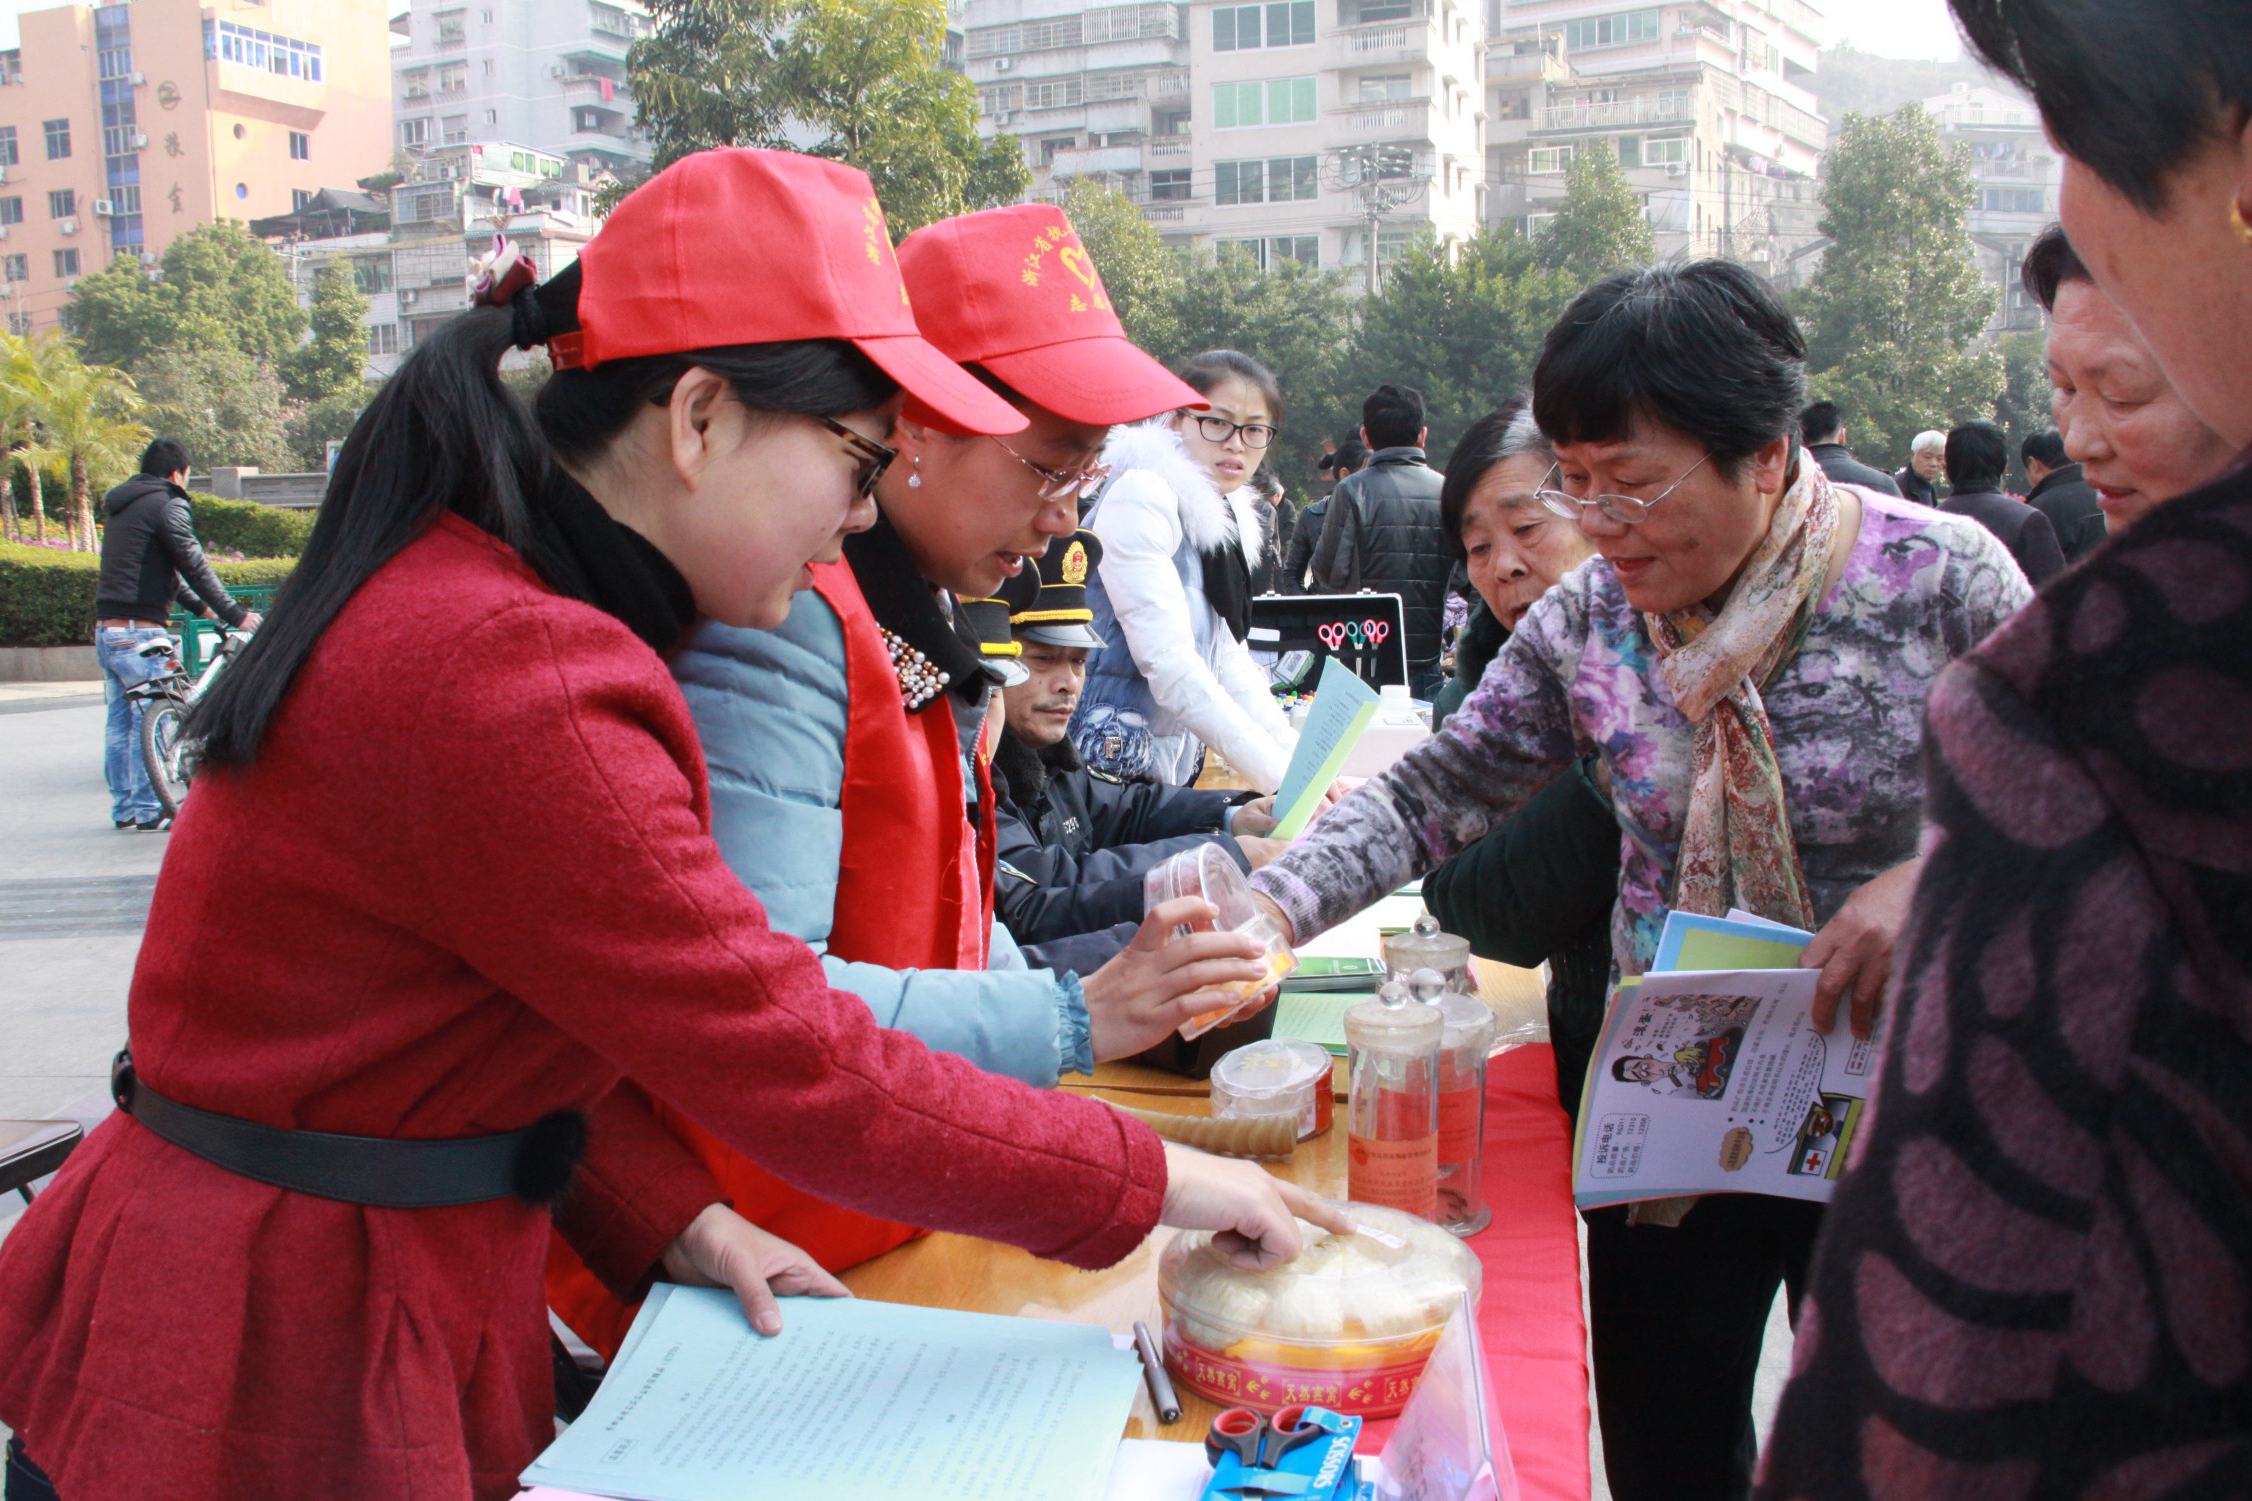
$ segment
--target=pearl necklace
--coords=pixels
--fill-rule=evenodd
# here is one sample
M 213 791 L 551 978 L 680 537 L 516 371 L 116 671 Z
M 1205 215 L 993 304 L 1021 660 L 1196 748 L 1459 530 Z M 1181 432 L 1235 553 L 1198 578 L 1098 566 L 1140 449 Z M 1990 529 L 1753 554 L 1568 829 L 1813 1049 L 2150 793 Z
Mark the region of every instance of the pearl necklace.
M 904 705 L 908 713 L 918 712 L 950 686 L 951 676 L 929 660 L 925 654 L 888 628 L 879 627 L 901 690 Z

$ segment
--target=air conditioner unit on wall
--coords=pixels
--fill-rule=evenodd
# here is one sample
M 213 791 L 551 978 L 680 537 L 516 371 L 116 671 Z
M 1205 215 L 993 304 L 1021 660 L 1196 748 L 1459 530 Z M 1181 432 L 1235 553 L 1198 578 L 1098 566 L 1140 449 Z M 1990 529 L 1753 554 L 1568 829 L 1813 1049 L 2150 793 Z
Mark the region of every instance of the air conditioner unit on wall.
M 76 217 L 69 217 L 58 221 L 57 228 L 60 233 L 66 235 L 75 235 L 78 231 L 78 221 Z
M 564 64 L 555 64 L 549 69 L 551 78 L 562 79 L 569 76 L 568 70 Z
M 1012 71 L 1014 66 L 1014 57 L 1002 56 L 994 59 L 994 67 L 997 72 L 1005 72 Z
M 149 143 L 149 138 L 146 133 L 136 131 L 131 138 L 134 149 L 145 149 Z
M 96 199 L 92 205 L 92 211 L 98 216 L 114 216 L 116 212 L 114 202 L 108 199 Z
M 146 76 L 144 72 L 138 71 L 132 71 L 129 76 L 130 86 L 135 87 L 146 86 Z
M 403 306 L 411 306 L 419 300 L 419 289 L 411 288 L 399 288 L 396 294 L 398 303 Z

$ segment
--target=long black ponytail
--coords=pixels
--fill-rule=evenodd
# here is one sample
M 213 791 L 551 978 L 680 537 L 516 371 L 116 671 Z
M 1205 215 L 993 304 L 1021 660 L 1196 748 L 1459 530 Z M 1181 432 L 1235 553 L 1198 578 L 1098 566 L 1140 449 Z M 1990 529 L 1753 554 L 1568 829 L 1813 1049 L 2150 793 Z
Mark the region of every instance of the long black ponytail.
M 689 368 L 705 368 L 729 380 L 740 403 L 756 411 L 835 417 L 876 407 L 896 393 L 896 383 L 850 343 L 830 339 L 736 346 L 615 360 L 591 369 L 560 369 L 542 386 L 533 416 L 498 376 L 502 355 L 576 329 L 580 268 L 574 264 L 543 285 L 518 292 L 509 306 L 476 307 L 441 325 L 419 343 L 357 420 L 341 449 L 303 555 L 242 655 L 192 709 L 183 733 L 200 741 L 206 765 L 248 766 L 298 672 L 325 631 L 362 585 L 442 513 L 450 510 L 517 549 L 554 586 L 571 593 L 569 570 L 544 541 L 537 513 L 555 459 L 588 460 L 602 453 L 646 403 L 662 405 Z

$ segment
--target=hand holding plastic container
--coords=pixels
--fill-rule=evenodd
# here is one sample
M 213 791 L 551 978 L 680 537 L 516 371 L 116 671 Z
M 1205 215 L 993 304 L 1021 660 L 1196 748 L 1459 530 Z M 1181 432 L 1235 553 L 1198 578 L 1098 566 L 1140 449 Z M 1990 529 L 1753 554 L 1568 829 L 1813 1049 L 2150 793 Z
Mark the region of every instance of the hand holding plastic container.
M 1376 998 L 1350 1007 L 1343 1020 L 1349 1049 L 1348 1197 L 1357 1202 L 1385 1205 L 1435 1222 L 1437 1215 L 1438 1135 L 1438 1081 L 1444 1022 L 1439 1007 L 1412 999 L 1406 984 L 1390 980 Z
M 1258 906 L 1249 883 L 1217 844 L 1205 844 L 1172 856 L 1145 874 L 1145 915 L 1163 902 L 1180 897 L 1198 897 L 1218 911 L 1218 921 L 1205 927 L 1242 933 L 1260 944 L 1267 973 L 1263 978 L 1220 988 L 1219 993 L 1236 995 L 1237 1001 L 1191 1019 L 1178 1029 L 1181 1038 L 1192 1039 L 1215 1028 L 1254 1015 L 1270 1001 L 1282 979 L 1297 969 L 1297 960 L 1283 929 Z M 1184 926 L 1176 930 L 1183 937 L 1194 929 Z
M 1437 1221 L 1443 1227 L 1465 1238 L 1485 1228 L 1492 1216 L 1482 1196 L 1483 1121 L 1487 1065 L 1499 1032 L 1498 1020 L 1486 1002 L 1449 987 L 1438 970 L 1418 969 L 1409 983 L 1417 1000 L 1437 1007 L 1443 1019 L 1438 1080 Z

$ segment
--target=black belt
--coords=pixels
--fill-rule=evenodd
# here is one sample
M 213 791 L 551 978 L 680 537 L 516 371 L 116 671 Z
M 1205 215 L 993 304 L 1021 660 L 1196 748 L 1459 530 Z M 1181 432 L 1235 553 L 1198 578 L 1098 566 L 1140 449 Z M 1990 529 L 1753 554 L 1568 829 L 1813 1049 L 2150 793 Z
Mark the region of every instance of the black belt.
M 556 1112 L 524 1129 L 486 1136 L 430 1140 L 371 1137 L 279 1128 L 198 1109 L 166 1098 L 136 1078 L 128 1048 L 113 1063 L 112 1093 L 120 1109 L 162 1138 L 228 1171 L 275 1187 L 344 1202 L 384 1208 L 448 1207 L 515 1196 L 532 1203 L 553 1202 L 567 1185 L 584 1140 L 584 1118 L 576 1112 Z

